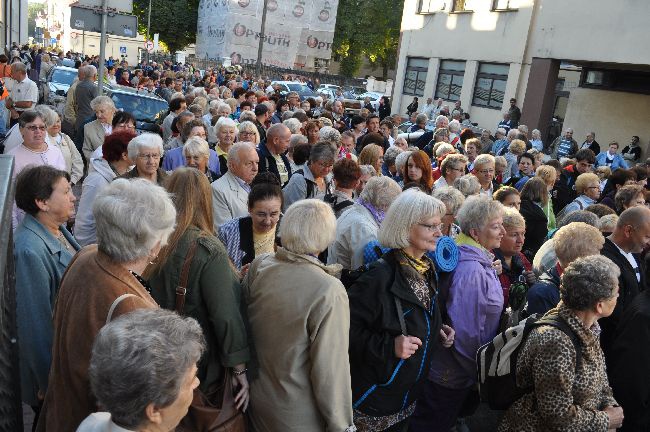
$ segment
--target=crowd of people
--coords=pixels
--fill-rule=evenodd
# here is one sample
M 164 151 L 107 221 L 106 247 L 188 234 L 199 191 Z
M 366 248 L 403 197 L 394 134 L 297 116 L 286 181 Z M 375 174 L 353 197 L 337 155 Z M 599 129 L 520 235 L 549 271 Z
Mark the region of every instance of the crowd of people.
M 646 252 L 650 247 L 648 164 L 640 162 L 640 152 L 619 152 L 615 142 L 602 154 L 592 140 L 574 146 L 569 128 L 557 143 L 542 144 L 540 134 L 519 123 L 515 100 L 508 116 L 509 128 L 477 136 L 460 120 L 460 103 L 431 115 L 436 128 L 410 141 L 397 132 L 403 117 L 390 114 L 390 101 L 385 96 L 377 114 L 366 108 L 347 115 L 340 100 L 301 100 L 296 92 L 285 95 L 225 70 L 192 79 L 170 69 L 168 78 L 153 81 L 170 100 L 159 133 L 136 133 L 133 115 L 116 109 L 110 98 L 93 94 L 96 66 L 80 63 L 76 87 L 68 97 L 75 137 L 61 133 L 61 119 L 50 107 L 13 100 L 19 137 L 5 142 L 5 153 L 15 157 L 14 248 L 22 399 L 36 413 L 35 431 L 151 430 L 198 430 L 193 413 L 198 394 L 213 402 L 231 403 L 253 431 L 467 431 L 466 421 L 479 407 L 476 352 L 512 323 L 511 317 L 544 314 L 564 321 L 569 331 L 539 325 L 523 343 L 517 362 L 516 380 L 527 391 L 502 416 L 499 431 L 644 431 L 650 429 L 649 298 Z M 458 262 L 442 267 L 435 252 L 442 241 L 451 243 Z M 122 71 L 121 81 L 154 79 L 154 70 Z M 11 73 L 23 83 L 25 66 L 14 62 Z

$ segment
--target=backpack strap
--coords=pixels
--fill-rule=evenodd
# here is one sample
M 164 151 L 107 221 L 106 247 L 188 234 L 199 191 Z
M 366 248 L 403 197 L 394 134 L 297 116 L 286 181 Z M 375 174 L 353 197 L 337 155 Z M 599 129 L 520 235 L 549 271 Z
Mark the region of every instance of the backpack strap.
M 176 288 L 175 310 L 179 315 L 183 314 L 187 288 L 190 267 L 198 246 L 198 241 L 193 242 L 188 251 L 183 264 L 178 284 Z
M 113 313 L 120 303 L 125 299 L 129 297 L 135 297 L 135 294 L 125 293 L 115 299 L 111 306 L 107 315 L 106 324 L 107 324 L 111 321 Z
M 402 335 L 406 336 L 408 335 L 406 327 L 406 325 L 404 317 L 404 313 L 401 301 L 397 296 L 394 296 L 394 299 L 398 315 L 399 322 Z

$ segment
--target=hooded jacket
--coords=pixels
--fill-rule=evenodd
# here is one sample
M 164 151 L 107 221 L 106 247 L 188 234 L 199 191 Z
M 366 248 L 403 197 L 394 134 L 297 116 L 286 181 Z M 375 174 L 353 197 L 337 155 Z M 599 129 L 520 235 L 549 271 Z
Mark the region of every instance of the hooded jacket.
M 90 160 L 90 164 L 93 168 L 83 182 L 82 192 L 75 220 L 75 224 L 74 235 L 81 247 L 91 244 L 96 243 L 96 230 L 95 219 L 92 210 L 95 198 L 102 187 L 110 183 L 117 175 L 110 165 L 108 161 L 102 158 L 94 158 Z

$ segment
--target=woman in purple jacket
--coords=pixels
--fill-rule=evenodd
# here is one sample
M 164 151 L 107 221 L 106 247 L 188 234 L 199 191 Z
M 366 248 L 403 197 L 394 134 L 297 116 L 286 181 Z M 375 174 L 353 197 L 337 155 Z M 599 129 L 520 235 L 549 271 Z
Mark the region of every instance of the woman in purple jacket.
M 502 289 L 497 275 L 501 270 L 501 263 L 488 251 L 499 247 L 504 233 L 502 204 L 485 196 L 471 196 L 464 202 L 457 215 L 457 221 L 462 231 L 456 239 L 460 252 L 458 265 L 454 271 L 440 281 L 441 309 L 445 309 L 442 320 L 456 330 L 455 343 L 451 349 L 438 351 L 433 359 L 423 394 L 418 401 L 410 426 L 411 432 L 447 432 L 455 425 L 457 417 L 472 414 L 478 403 L 478 396 L 475 391 L 476 383 L 476 353 L 479 347 L 494 338 L 497 333 L 504 302 Z

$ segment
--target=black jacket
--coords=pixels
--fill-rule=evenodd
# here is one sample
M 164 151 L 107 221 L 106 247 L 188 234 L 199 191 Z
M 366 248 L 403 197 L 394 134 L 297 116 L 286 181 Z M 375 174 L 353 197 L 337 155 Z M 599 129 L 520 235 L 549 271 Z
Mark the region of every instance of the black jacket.
M 612 347 L 615 341 L 614 335 L 617 327 L 626 312 L 626 310 L 638 294 L 645 289 L 645 264 L 638 254 L 633 254 L 638 264 L 640 275 L 640 283 L 637 279 L 635 270 L 629 262 L 620 252 L 617 246 L 608 238 L 607 238 L 601 252 L 602 255 L 612 260 L 619 268 L 621 273 L 618 279 L 619 285 L 619 296 L 614 311 L 609 317 L 600 319 L 599 324 L 602 330 L 600 339 L 602 347 L 609 370 L 609 361 L 612 351 Z
M 556 215 L 568 204 L 578 196 L 574 185 L 579 174 L 576 169 L 575 165 L 572 165 L 565 169 L 564 169 L 552 192 L 553 208 Z
M 258 170 L 259 173 L 268 171 L 276 175 L 280 180 L 280 177 L 276 162 L 276 160 L 270 152 L 267 147 L 265 141 L 259 143 L 257 151 L 259 159 L 259 163 Z M 286 170 L 290 179 L 292 172 L 290 162 L 286 155 L 282 153 L 281 158 L 285 165 Z
M 541 207 L 531 200 L 523 199 L 521 202 L 520 212 L 526 222 L 526 226 L 525 239 L 522 251 L 531 263 L 535 255 L 546 239 L 548 232 L 548 220 Z
M 628 307 L 615 332 L 615 340 L 610 355 L 608 370 L 610 384 L 614 392 L 614 396 L 623 408 L 625 416 L 623 427 L 617 430 L 624 432 L 641 432 L 650 430 L 650 367 L 647 367 L 650 363 L 650 291 L 644 291 L 637 296 Z
M 595 139 L 589 146 L 588 148 L 593 151 L 595 155 L 598 155 L 600 152 L 600 146 L 599 144 Z M 581 148 L 587 143 L 586 141 L 579 147 Z
M 441 317 L 437 302 L 437 285 L 435 273 L 430 272 L 429 281 L 432 291 L 432 306 L 428 311 L 414 294 L 404 275 L 402 267 L 395 259 L 396 251 L 392 250 L 370 266 L 349 289 L 350 315 L 350 356 L 353 402 L 353 407 L 368 415 L 379 416 L 394 414 L 404 409 L 417 400 L 420 388 L 427 376 L 433 350 L 438 344 L 438 335 L 441 325 Z M 418 337 L 423 345 L 409 359 L 401 360 L 394 355 L 394 339 L 402 333 L 394 297 L 400 298 L 408 335 Z
M 530 315 L 537 313 L 543 314 L 556 307 L 560 300 L 560 293 L 559 288 L 561 279 L 557 267 L 555 265 L 541 275 L 538 280 L 527 292 L 527 299 L 528 303 L 526 307 L 527 313 Z
M 379 106 L 378 114 L 380 118 L 380 120 L 382 120 L 387 117 L 391 115 L 391 109 L 390 105 L 388 105 L 384 104 Z

